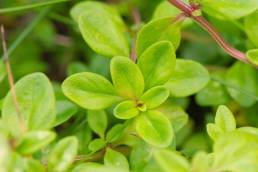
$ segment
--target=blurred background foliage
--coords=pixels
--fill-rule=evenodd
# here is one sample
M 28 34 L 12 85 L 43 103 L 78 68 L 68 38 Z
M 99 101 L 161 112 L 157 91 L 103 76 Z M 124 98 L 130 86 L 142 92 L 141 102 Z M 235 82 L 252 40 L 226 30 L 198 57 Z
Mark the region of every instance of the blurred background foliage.
M 84 153 L 88 152 L 87 147 L 81 145 L 87 145 L 91 140 L 94 135 L 86 123 L 84 116 L 86 112 L 70 102 L 64 97 L 60 89 L 60 83 L 68 76 L 75 73 L 85 71 L 91 71 L 109 77 L 109 63 L 110 59 L 99 55 L 95 53 L 87 46 L 80 33 L 76 24 L 70 17 L 70 10 L 79 0 L 72 0 L 47 7 L 10 13 L 0 13 L 0 23 L 5 26 L 8 36 L 8 48 L 15 47 L 10 54 L 10 59 L 14 75 L 16 81 L 23 76 L 30 73 L 38 71 L 46 73 L 53 83 L 56 93 L 58 113 L 62 113 L 67 112 L 67 121 L 56 128 L 61 137 L 72 134 L 78 136 L 80 142 L 80 152 Z M 211 80 L 207 86 L 197 94 L 189 97 L 179 98 L 171 98 L 175 103 L 182 106 L 191 117 L 187 125 L 177 133 L 177 143 L 179 148 L 187 155 L 191 156 L 198 150 L 210 150 L 210 141 L 205 131 L 205 127 L 207 123 L 214 120 L 214 112 L 218 105 L 223 104 L 227 105 L 233 112 L 236 116 L 238 126 L 251 125 L 258 128 L 258 74 L 257 70 L 250 66 L 237 62 L 220 48 L 204 30 L 187 18 L 182 29 L 182 38 L 180 46 L 177 52 L 177 57 L 194 60 L 199 62 L 205 66 L 209 71 L 211 76 Z M 179 11 L 168 3 L 161 0 L 105 0 L 105 2 L 114 6 L 120 13 L 127 24 L 128 30 L 132 31 L 136 29 L 134 23 L 131 9 L 138 8 L 144 24 L 155 18 L 179 14 Z M 223 36 L 232 46 L 244 51 L 258 46 L 252 40 L 248 39 L 248 30 L 245 26 L 245 18 L 238 20 L 221 20 L 207 14 L 204 14 L 207 18 L 219 31 Z M 32 3 L 43 2 L 38 0 L 0 0 L 0 8 L 3 8 L 28 4 Z M 0 105 L 9 88 L 7 78 L 0 77 Z M 17 41 L 26 31 L 30 31 L 18 46 L 15 45 Z M 112 115 L 108 116 L 112 119 L 110 125 L 117 122 Z M 129 42 L 132 36 L 128 35 Z M 0 66 L 0 71 L 4 68 Z M 1 49 L 0 54 L 3 54 Z

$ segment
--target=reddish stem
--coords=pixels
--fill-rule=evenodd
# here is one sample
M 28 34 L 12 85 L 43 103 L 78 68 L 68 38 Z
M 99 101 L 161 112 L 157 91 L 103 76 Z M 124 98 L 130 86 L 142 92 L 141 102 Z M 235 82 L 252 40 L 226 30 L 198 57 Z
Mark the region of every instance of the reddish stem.
M 224 39 L 216 29 L 216 28 L 211 25 L 203 16 L 199 15 L 194 15 L 194 11 L 195 12 L 198 10 L 200 10 L 200 8 L 197 4 L 191 3 L 191 5 L 189 5 L 185 3 L 180 0 L 169 0 L 169 2 L 185 13 L 186 16 L 190 17 L 196 21 L 199 25 L 209 33 L 212 37 L 228 54 L 237 59 L 245 63 L 249 63 L 245 54 L 242 52 L 230 46 Z

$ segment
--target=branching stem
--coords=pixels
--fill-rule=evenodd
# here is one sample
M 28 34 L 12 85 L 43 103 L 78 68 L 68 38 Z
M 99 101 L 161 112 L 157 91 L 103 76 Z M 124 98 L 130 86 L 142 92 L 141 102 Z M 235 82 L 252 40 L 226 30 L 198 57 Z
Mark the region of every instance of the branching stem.
M 189 5 L 185 3 L 180 0 L 169 0 L 170 3 L 175 6 L 183 12 L 186 16 L 190 17 L 196 21 L 202 28 L 206 30 L 219 45 L 231 56 L 245 63 L 250 64 L 246 57 L 245 53 L 242 52 L 230 46 L 224 39 L 216 29 L 216 28 L 211 25 L 201 14 L 200 7 L 198 4 L 193 3 L 193 2 Z

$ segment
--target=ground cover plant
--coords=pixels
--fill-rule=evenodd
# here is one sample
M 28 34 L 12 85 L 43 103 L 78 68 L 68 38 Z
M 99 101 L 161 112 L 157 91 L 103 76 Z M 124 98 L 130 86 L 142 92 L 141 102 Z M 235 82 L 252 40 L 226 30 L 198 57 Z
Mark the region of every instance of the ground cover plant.
M 0 172 L 147 172 L 258 172 L 258 19 L 258 0 L 252 0 L 187 0 L 104 0 L 100 1 L 62 0 L 41 1 L 27 0 L 20 1 L 8 0 L 0 3 L 1 42 L 2 46 L 0 64 Z

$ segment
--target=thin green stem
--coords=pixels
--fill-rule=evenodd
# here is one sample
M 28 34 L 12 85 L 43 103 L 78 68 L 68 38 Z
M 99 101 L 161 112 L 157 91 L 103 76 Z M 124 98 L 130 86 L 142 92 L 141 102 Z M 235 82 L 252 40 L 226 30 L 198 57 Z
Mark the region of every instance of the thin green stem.
M 47 7 L 41 11 L 39 15 L 34 18 L 34 19 L 22 32 L 13 43 L 12 43 L 7 51 L 8 55 L 10 56 L 13 52 L 23 41 L 31 32 L 35 27 L 41 20 L 49 11 L 50 9 L 50 7 Z
M 57 21 L 68 25 L 75 26 L 76 26 L 76 23 L 72 20 L 69 18 L 55 13 L 51 13 L 49 16 L 49 18 L 50 18 Z
M 37 8 L 50 5 L 63 2 L 70 1 L 68 0 L 50 0 L 52 1 L 43 2 L 39 3 L 31 4 L 20 6 L 6 8 L 0 9 L 0 14 L 14 12 L 26 10 L 31 9 Z

